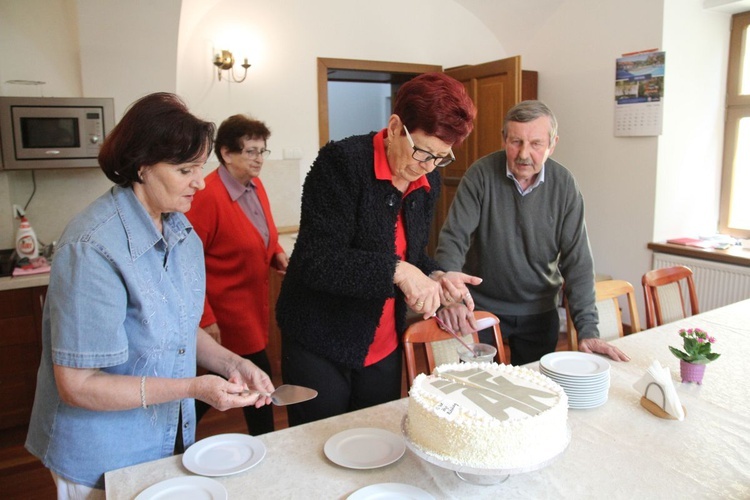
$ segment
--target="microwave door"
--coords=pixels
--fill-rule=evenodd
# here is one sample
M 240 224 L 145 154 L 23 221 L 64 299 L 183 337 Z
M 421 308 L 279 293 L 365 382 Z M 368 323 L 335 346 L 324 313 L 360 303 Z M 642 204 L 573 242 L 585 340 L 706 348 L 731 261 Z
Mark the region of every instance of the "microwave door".
M 84 159 L 97 157 L 102 136 L 102 110 L 98 108 L 60 107 L 19 107 L 12 108 L 13 120 L 16 131 L 14 144 L 16 160 L 27 160 Z

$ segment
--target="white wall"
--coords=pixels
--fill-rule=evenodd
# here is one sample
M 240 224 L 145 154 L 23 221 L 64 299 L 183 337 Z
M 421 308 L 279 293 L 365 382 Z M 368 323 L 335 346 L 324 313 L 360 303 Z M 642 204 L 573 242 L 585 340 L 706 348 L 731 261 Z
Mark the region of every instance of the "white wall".
M 667 54 L 665 84 L 666 91 L 664 133 L 659 140 L 658 166 L 653 237 L 655 241 L 662 241 L 672 237 L 711 235 L 717 232 L 720 190 L 727 66 L 731 15 L 725 12 L 702 9 L 702 0 L 665 0 L 664 47 Z
M 651 268 L 651 252 L 646 248 L 649 242 L 699 231 L 710 235 L 716 228 L 718 187 L 726 63 L 727 32 L 730 14 L 703 10 L 701 0 L 631 0 L 624 9 L 621 3 L 596 0 L 571 0 L 555 4 L 554 15 L 548 17 L 521 51 L 524 68 L 539 70 L 539 95 L 557 114 L 560 124 L 560 142 L 553 156 L 574 172 L 586 200 L 588 228 L 597 272 L 628 280 L 639 290 L 642 273 Z M 665 108 L 663 134 L 657 137 L 615 137 L 613 132 L 615 59 L 625 53 L 656 48 L 666 51 Z M 695 199 L 704 199 L 705 203 L 686 204 Z M 637 293 L 642 312 L 642 293 Z
M 316 57 L 329 57 L 437 64 L 447 66 L 476 63 L 506 56 L 496 38 L 485 25 L 453 0 L 385 0 L 378 3 L 342 0 L 263 2 L 256 0 L 131 0 L 0 0 L 0 79 L 35 79 L 57 82 L 55 95 L 114 96 L 117 118 L 133 100 L 151 91 L 175 91 L 183 97 L 195 114 L 218 123 L 233 113 L 248 113 L 266 122 L 273 131 L 268 147 L 274 151 L 270 160 L 281 160 L 284 149 L 299 148 L 302 152 L 298 170 L 299 185 L 318 150 Z M 41 240 L 47 242 L 57 239 L 67 220 L 110 185 L 96 169 L 36 172 L 37 192 L 27 212 Z M 247 56 L 252 64 L 246 83 L 234 84 L 217 80 L 212 60 L 216 49 L 230 49 L 239 57 Z M 18 202 L 24 204 L 31 192 L 31 174 L 27 172 L 0 173 L 0 194 L 7 192 Z M 0 248 L 12 247 L 14 227 L 9 199 L 0 200 Z M 288 194 L 269 193 L 274 213 L 283 212 L 278 203 L 292 203 Z M 415 28 L 415 18 L 424 26 L 444 26 L 449 18 L 449 30 Z M 48 62 L 62 54 L 58 62 L 60 70 Z M 3 86 L 3 95 L 19 95 Z M 261 175 L 263 180 L 274 171 L 270 167 Z M 43 60 L 41 65 L 28 65 L 29 60 Z M 297 224 L 279 218 L 278 225 Z M 216 166 L 213 158 L 206 173 Z
M 614 137 L 614 90 L 615 60 L 624 53 L 661 47 L 662 23 L 661 1 L 647 0 L 631 0 L 624 9 L 621 3 L 596 0 L 578 0 L 561 4 L 521 53 L 524 67 L 539 70 L 539 98 L 546 102 L 558 116 L 560 140 L 553 157 L 570 169 L 576 177 L 585 198 L 589 233 L 597 272 L 629 281 L 639 288 L 641 275 L 650 267 L 650 253 L 645 246 L 652 239 L 658 137 L 634 138 Z
M 642 273 L 651 266 L 647 242 L 693 231 L 708 233 L 715 229 L 728 32 L 730 12 L 703 9 L 703 0 L 632 0 L 626 3 L 596 0 L 533 0 L 497 3 L 484 0 L 384 0 L 380 2 L 337 0 L 262 2 L 258 0 L 128 0 L 0 0 L 0 91 L 5 95 L 41 91 L 38 87 L 9 89 L 3 82 L 10 79 L 46 80 L 45 95 L 114 95 L 118 117 L 132 100 L 150 91 L 176 90 L 199 116 L 218 122 L 235 113 L 244 112 L 266 121 L 274 133 L 269 142 L 273 160 L 280 160 L 285 149 L 300 148 L 299 175 L 300 181 L 318 150 L 316 57 L 363 59 L 456 66 L 498 59 L 520 53 L 524 69 L 539 71 L 539 95 L 559 114 L 561 140 L 554 156 L 575 173 L 586 199 L 588 225 L 598 271 L 639 284 Z M 615 59 L 623 53 L 653 48 L 666 50 L 664 133 L 659 137 L 615 138 L 612 131 Z M 48 241 L 57 237 L 65 220 L 108 185 L 93 171 L 37 172 L 38 190 L 28 212 L 41 239 Z M 0 247 L 12 247 L 12 222 L 8 197 L 24 203 L 31 191 L 30 173 L 0 173 Z M 247 55 L 252 65 L 245 84 L 218 82 L 211 61 L 216 50 L 231 49 L 240 57 Z
M 302 177 L 318 151 L 317 57 L 359 59 L 441 65 L 445 67 L 483 62 L 506 56 L 499 42 L 482 22 L 452 0 L 385 0 L 377 2 L 342 0 L 264 2 L 257 0 L 225 0 L 206 3 L 202 0 L 184 0 L 180 34 L 178 73 L 178 93 L 188 98 L 192 109 L 218 122 L 231 113 L 247 112 L 268 123 L 273 132 L 269 145 L 273 159 L 289 148 L 301 148 Z M 222 48 L 229 49 L 239 57 L 246 53 L 252 65 L 246 82 L 241 84 L 217 81 L 211 61 L 214 53 Z M 449 29 L 434 28 L 447 25 Z

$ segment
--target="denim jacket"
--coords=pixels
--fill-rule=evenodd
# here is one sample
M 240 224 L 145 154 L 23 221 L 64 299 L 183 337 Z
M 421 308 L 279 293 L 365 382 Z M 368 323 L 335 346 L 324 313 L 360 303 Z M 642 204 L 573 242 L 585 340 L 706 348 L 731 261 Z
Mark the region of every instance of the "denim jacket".
M 182 213 L 170 213 L 163 220 L 163 235 L 158 232 L 147 212 L 130 188 L 113 187 L 72 220 L 61 237 L 52 267 L 43 318 L 43 349 L 26 448 L 55 473 L 73 482 L 103 489 L 105 471 L 170 456 L 173 452 L 182 410 L 182 438 L 186 447 L 194 443 L 196 422 L 193 399 L 188 399 L 124 411 L 92 411 L 67 405 L 60 399 L 53 374 L 53 364 L 77 368 L 98 368 L 103 372 L 122 375 L 177 378 L 194 377 L 196 372 L 196 335 L 204 300 L 205 276 L 202 244 Z

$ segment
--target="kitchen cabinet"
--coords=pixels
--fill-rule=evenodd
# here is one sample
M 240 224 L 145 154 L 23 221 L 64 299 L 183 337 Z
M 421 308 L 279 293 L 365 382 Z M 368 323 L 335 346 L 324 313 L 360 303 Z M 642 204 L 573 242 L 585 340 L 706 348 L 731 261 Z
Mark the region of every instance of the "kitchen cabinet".
M 41 335 L 42 313 L 47 287 L 39 286 L 0 291 L 0 401 L 4 401 L 0 408 L 0 429 L 6 429 L 27 424 L 31 413 L 36 385 L 36 377 L 41 355 L 42 344 Z

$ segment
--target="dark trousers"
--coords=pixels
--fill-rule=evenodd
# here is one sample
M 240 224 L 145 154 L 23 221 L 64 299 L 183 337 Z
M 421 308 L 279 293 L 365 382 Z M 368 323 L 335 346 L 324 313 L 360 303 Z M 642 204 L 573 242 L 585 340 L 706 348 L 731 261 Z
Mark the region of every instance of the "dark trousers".
M 243 407 L 243 412 L 249 434 L 255 436 L 274 431 L 274 418 L 272 405 L 266 405 L 260 408 L 256 408 L 252 406 Z M 248 359 L 265 372 L 270 377 L 272 376 L 270 363 L 265 350 L 259 352 L 241 356 L 245 359 Z M 211 406 L 204 402 L 196 400 L 196 416 L 198 423 L 202 417 L 211 407 Z
M 512 316 L 495 314 L 499 317 L 503 341 L 509 345 L 511 353 L 510 363 L 517 366 L 532 362 L 537 361 L 544 355 L 555 351 L 559 335 L 559 318 L 557 309 L 536 315 Z M 491 328 L 479 332 L 480 342 L 495 345 L 494 336 Z
M 282 338 L 282 377 L 285 384 L 300 385 L 318 390 L 318 396 L 310 401 L 286 407 L 290 427 L 391 401 L 401 397 L 402 370 L 402 348 L 398 348 L 382 360 L 370 366 L 353 369 L 331 361 L 307 350 L 300 344 L 292 340 Z

